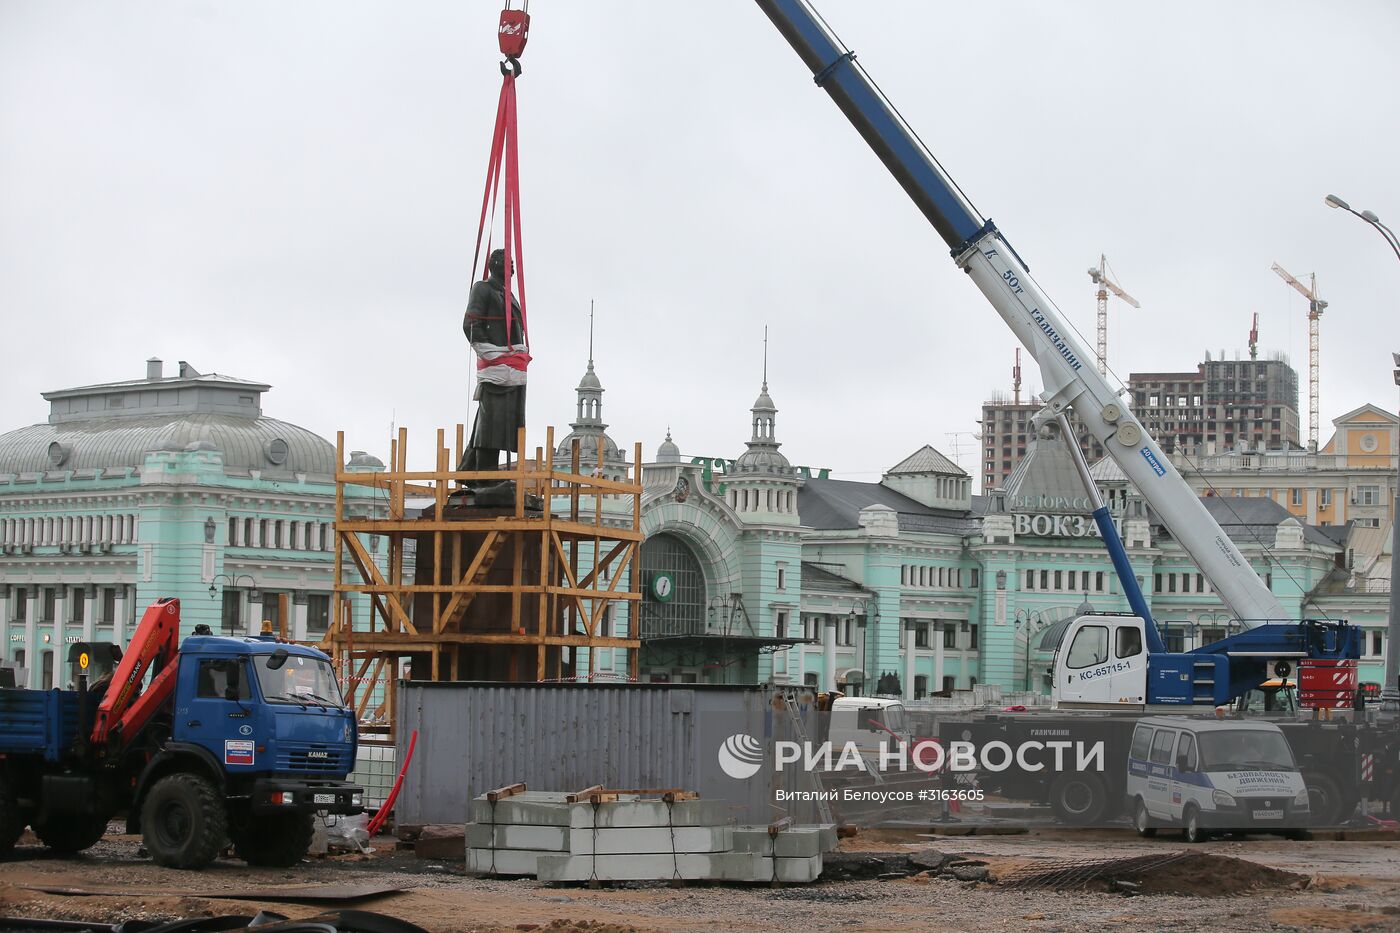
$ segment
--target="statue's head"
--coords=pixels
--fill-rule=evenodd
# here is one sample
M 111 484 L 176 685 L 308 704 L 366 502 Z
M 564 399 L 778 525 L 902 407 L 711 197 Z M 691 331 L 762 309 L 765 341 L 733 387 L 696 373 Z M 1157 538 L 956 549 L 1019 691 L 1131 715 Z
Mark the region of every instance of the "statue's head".
M 505 254 L 503 249 L 496 249 L 491 252 L 488 258 L 487 267 L 489 275 L 492 279 L 502 280 L 505 276 Z M 513 268 L 514 263 L 512 263 L 512 272 Z

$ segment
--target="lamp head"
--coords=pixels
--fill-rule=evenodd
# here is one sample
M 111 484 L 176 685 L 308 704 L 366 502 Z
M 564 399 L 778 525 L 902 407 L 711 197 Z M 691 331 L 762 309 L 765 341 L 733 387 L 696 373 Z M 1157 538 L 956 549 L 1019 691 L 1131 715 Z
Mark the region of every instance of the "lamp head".
M 1330 194 L 1325 197 L 1325 202 L 1329 207 L 1350 210 L 1350 207 L 1348 203 L 1335 195 Z
M 1361 217 L 1371 223 L 1375 224 L 1379 223 L 1379 217 L 1372 211 L 1368 210 L 1364 210 L 1359 213 Z

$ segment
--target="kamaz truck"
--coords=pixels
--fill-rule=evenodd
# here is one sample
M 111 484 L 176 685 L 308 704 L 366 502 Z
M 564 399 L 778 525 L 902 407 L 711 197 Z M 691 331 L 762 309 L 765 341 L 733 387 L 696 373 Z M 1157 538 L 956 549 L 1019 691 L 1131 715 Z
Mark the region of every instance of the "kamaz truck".
M 316 813 L 354 814 L 362 811 L 362 789 L 345 780 L 356 758 L 356 719 L 342 702 L 329 657 L 314 648 L 288 643 L 269 634 L 247 637 L 213 636 L 201 625 L 181 645 L 179 600 L 159 599 L 147 609 L 124 654 L 113 646 L 81 646 L 74 657 L 77 689 L 0 689 L 0 855 L 10 851 L 28 826 L 49 849 L 76 854 L 100 841 L 110 820 L 125 813 L 128 834 L 140 834 L 151 857 L 162 866 L 201 869 L 231 843 L 237 855 L 255 866 L 290 866 L 309 850 Z M 88 671 L 100 671 L 97 659 L 118 658 L 116 666 L 89 683 Z

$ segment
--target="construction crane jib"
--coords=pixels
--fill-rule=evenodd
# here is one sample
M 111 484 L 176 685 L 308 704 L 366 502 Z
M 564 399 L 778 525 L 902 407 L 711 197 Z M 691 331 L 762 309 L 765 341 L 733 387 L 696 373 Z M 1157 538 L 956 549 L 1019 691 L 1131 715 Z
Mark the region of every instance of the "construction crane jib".
M 1108 266 L 1105 255 L 1101 253 L 1099 266 L 1088 269 L 1088 274 L 1097 287 L 1097 349 L 1098 371 L 1103 376 L 1107 376 L 1107 306 L 1109 293 L 1115 295 L 1133 308 L 1140 308 L 1141 304 L 1110 279 L 1108 272 Z
M 1305 297 L 1309 303 L 1309 406 L 1308 449 L 1312 452 L 1317 452 L 1319 423 L 1320 316 L 1328 304 L 1317 296 L 1316 274 L 1310 274 L 1310 286 L 1306 286 L 1275 262 L 1270 268 L 1287 283 Z
M 1086 361 L 1090 358 L 1030 276 L 1027 267 L 992 221 L 982 217 L 855 61 L 855 54 L 841 44 L 804 0 L 756 0 L 759 6 L 812 72 L 817 85 L 827 92 L 950 248 L 955 263 L 966 272 L 1040 367 L 1044 386 L 1042 399 L 1054 415 L 1072 411 L 1115 461 L 1210 580 L 1228 610 L 1247 627 L 1291 617 L 1105 379 Z

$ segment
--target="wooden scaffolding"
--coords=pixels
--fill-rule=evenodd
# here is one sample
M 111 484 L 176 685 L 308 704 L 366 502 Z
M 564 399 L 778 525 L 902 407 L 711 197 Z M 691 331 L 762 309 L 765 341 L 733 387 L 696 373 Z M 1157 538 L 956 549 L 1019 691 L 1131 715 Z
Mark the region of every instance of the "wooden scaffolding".
M 391 442 L 390 463 L 384 470 L 356 471 L 345 468 L 344 432 L 337 433 L 334 576 L 337 612 L 320 646 L 334 658 L 348 702 L 358 715 L 393 724 L 398 676 L 424 680 L 542 681 L 575 677 L 580 649 L 590 649 L 590 665 L 597 665 L 596 649 L 628 649 L 629 676 L 636 679 L 639 650 L 639 612 L 626 611 L 626 633 L 600 632 L 615 603 L 640 603 L 641 444 L 619 481 L 581 473 L 579 443 L 575 441 L 567 471 L 553 467 L 554 429 L 532 460 L 521 457 L 507 469 L 491 472 L 460 472 L 465 429 L 456 426 L 455 455 L 438 429 L 433 471 L 409 471 L 406 428 Z M 453 495 L 466 480 L 514 480 L 514 506 L 477 508 Z M 368 618 L 354 618 L 355 593 L 368 596 Z M 527 451 L 523 428 L 516 449 Z M 595 465 L 604 463 L 601 437 Z

